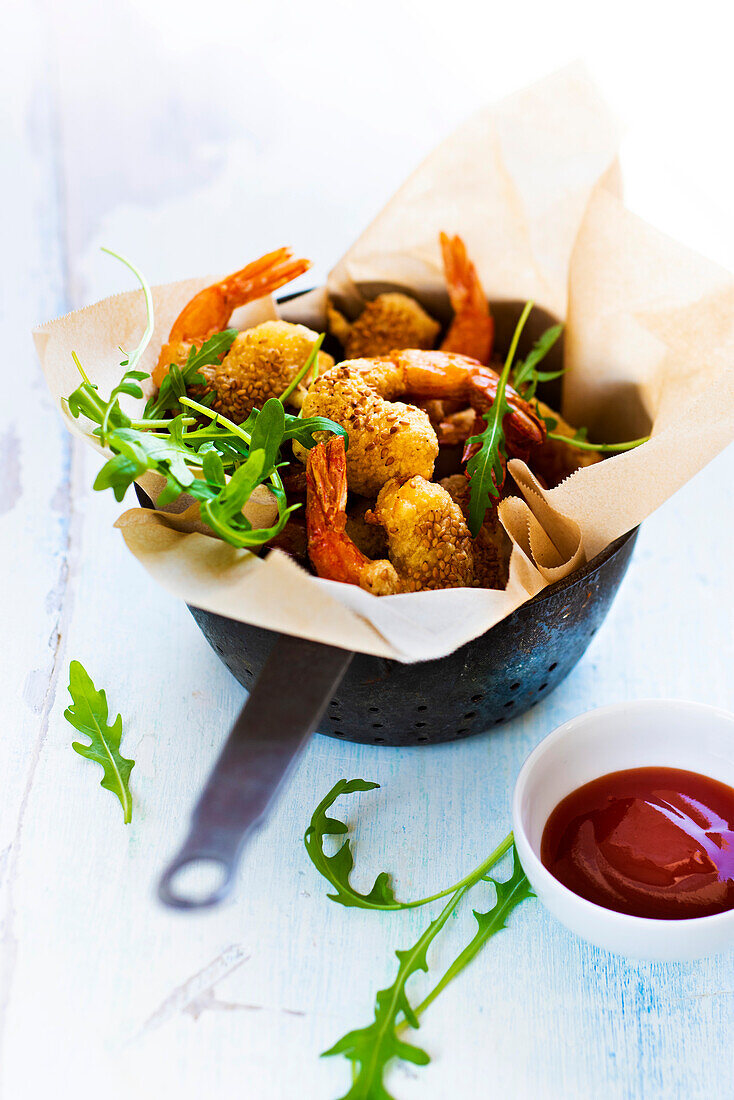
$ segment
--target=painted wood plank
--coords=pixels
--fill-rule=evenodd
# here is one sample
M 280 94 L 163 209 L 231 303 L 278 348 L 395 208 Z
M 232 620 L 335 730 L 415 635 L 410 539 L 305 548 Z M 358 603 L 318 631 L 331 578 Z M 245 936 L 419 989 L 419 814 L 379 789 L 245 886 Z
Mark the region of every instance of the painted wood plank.
M 38 14 L 31 6 L 11 3 L 5 13 L 19 34 L 19 50 L 9 51 L 0 68 L 0 98 L 3 102 L 0 233 L 4 246 L 0 278 L 0 323 L 3 333 L 5 399 L 0 408 L 0 560 L 2 568 L 4 731 L 0 741 L 0 773 L 3 778 L 3 796 L 0 802 L 0 1076 L 17 976 L 18 951 L 23 932 L 17 907 L 18 883 L 31 791 L 49 734 L 49 717 L 55 694 L 59 647 L 66 623 L 64 599 L 73 552 L 73 468 L 70 442 L 49 399 L 34 352 L 29 329 L 42 318 L 64 311 L 64 248 L 57 189 L 57 120 L 48 87 L 39 81 L 48 53 Z

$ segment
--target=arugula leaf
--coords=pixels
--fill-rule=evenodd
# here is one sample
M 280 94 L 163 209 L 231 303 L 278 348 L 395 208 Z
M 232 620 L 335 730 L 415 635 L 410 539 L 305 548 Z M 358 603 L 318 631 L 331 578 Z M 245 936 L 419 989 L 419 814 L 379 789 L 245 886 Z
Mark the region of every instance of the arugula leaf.
M 550 381 L 562 376 L 564 369 L 558 371 L 542 372 L 537 370 L 537 366 L 548 353 L 560 337 L 564 327 L 561 323 L 546 330 L 536 342 L 526 359 L 517 363 L 512 374 L 512 384 L 515 389 L 526 401 L 534 398 L 538 383 Z
M 76 353 L 72 351 L 72 357 L 83 379 L 81 385 L 66 398 L 66 404 L 71 415 L 75 418 L 83 415 L 98 425 L 97 434 L 101 434 L 101 428 L 128 426 L 132 422 L 121 410 L 117 399 L 122 392 L 135 396 L 142 396 L 142 391 L 137 382 L 148 376 L 144 373 L 134 370 L 126 372 L 119 383 L 113 390 L 107 402 L 100 397 L 97 387 L 93 385 L 87 376 Z
M 103 246 L 102 251 L 123 263 L 135 276 L 139 282 L 144 295 L 146 308 L 146 327 L 139 344 L 131 354 L 127 362 L 123 364 L 129 366 L 130 370 L 135 369 L 147 346 L 152 336 L 154 328 L 154 312 L 151 288 L 143 275 L 135 265 L 123 256 Z
M 491 407 L 483 417 L 487 426 L 483 432 L 468 439 L 468 444 L 478 444 L 479 448 L 466 465 L 466 470 L 470 480 L 470 501 L 468 525 L 472 536 L 476 538 L 483 524 L 485 514 L 490 505 L 490 497 L 498 498 L 504 481 L 507 454 L 503 426 L 504 417 L 511 411 L 506 395 L 506 391 L 513 360 L 524 325 L 534 305 L 532 301 L 526 304 L 516 327 L 507 357 L 497 385 L 496 395 Z
M 420 1065 L 430 1062 L 426 1051 L 401 1039 L 400 1035 L 407 1027 L 418 1028 L 420 1016 L 439 994 L 472 960 L 491 937 L 505 926 L 509 913 L 525 899 L 534 896 L 517 857 L 511 832 L 497 847 L 491 855 L 460 881 L 442 893 L 410 903 L 396 901 L 387 873 L 381 872 L 369 894 L 359 894 L 348 881 L 354 864 L 350 843 L 347 839 L 334 855 L 326 856 L 323 850 L 323 837 L 343 835 L 349 831 L 345 822 L 329 817 L 327 812 L 340 795 L 376 789 L 380 785 L 359 779 L 349 780 L 341 779 L 316 807 L 304 838 L 307 851 L 316 868 L 337 890 L 328 898 L 348 907 L 389 910 L 409 908 L 427 903 L 450 894 L 448 902 L 411 949 L 396 951 L 399 967 L 393 984 L 377 993 L 373 1021 L 365 1027 L 350 1031 L 325 1052 L 323 1056 L 343 1055 L 353 1064 L 353 1084 L 342 1100 L 393 1100 L 382 1082 L 387 1066 L 394 1057 Z M 496 892 L 496 902 L 487 913 L 473 912 L 478 926 L 476 934 L 419 1005 L 412 1007 L 406 991 L 407 980 L 419 970 L 428 971 L 427 949 L 466 893 L 480 881 L 492 882 Z M 513 852 L 513 872 L 507 881 L 498 881 L 487 873 L 511 848 Z
M 155 470 L 177 485 L 179 492 L 190 491 L 196 479 L 189 468 L 190 464 L 198 465 L 202 462 L 193 451 L 170 436 L 163 436 L 130 428 L 120 428 L 111 433 L 108 441 L 111 448 L 116 452 L 114 457 L 103 466 L 94 482 L 94 489 L 99 491 L 112 487 L 116 498 L 120 502 L 130 485 L 147 470 Z
M 504 416 L 512 412 L 506 397 L 506 376 L 503 371 L 492 408 L 483 417 L 487 426 L 483 432 L 469 438 L 468 444 L 479 444 L 479 448 L 466 465 L 466 471 L 470 481 L 470 503 L 468 525 L 472 537 L 476 538 L 482 526 L 486 512 L 490 505 L 490 497 L 498 498 L 505 478 L 505 465 L 507 457 L 503 427 Z
M 154 314 L 152 294 L 149 284 L 137 267 L 124 257 L 107 248 L 102 248 L 103 251 L 122 262 L 137 278 L 143 291 L 146 309 L 146 327 L 138 345 L 125 361 L 121 365 L 128 368 L 121 382 L 112 392 L 101 423 L 100 437 L 104 443 L 113 412 L 121 415 L 119 405 L 119 395 L 124 393 L 137 398 L 142 397 L 142 391 L 137 382 L 147 378 L 147 372 L 137 371 L 137 366 L 152 336 L 154 327 Z
M 68 397 L 67 404 L 72 415 L 77 418 L 81 415 L 86 415 L 100 426 L 98 434 L 104 445 L 110 427 L 130 426 L 130 419 L 120 410 L 119 397 L 123 394 L 142 399 L 142 390 L 138 383 L 148 377 L 148 373 L 136 368 L 152 336 L 154 325 L 154 313 L 151 289 L 144 276 L 128 259 L 103 246 L 102 251 L 121 261 L 137 278 L 143 291 L 146 309 L 146 326 L 139 344 L 121 365 L 128 368 L 117 386 L 113 389 L 107 402 L 103 402 L 87 377 L 75 352 L 72 356 L 83 378 L 83 384 Z
M 226 484 L 226 476 L 222 459 L 219 453 L 214 449 L 204 451 L 202 447 L 203 455 L 203 471 L 206 481 L 211 485 L 215 485 L 223 488 Z
M 250 454 L 262 449 L 264 455 L 263 464 L 264 468 L 269 471 L 275 466 L 285 430 L 285 414 L 282 403 L 277 399 L 272 398 L 267 400 L 256 418 L 251 434 L 250 445 Z
M 101 441 L 104 445 L 111 423 L 115 426 L 120 426 L 130 422 L 129 418 L 121 411 L 119 404 L 119 396 L 123 394 L 142 399 L 143 393 L 138 382 L 148 377 L 147 373 L 133 369 L 125 372 L 120 382 L 112 391 L 104 413 L 99 432 Z M 122 366 L 126 365 L 123 361 Z
M 535 403 L 535 410 L 538 416 L 543 422 L 546 428 L 546 436 L 550 435 L 558 425 L 559 421 L 558 418 L 549 413 L 543 413 L 537 401 Z M 585 429 L 581 429 L 580 431 L 585 431 Z
M 279 397 L 278 399 L 282 404 L 296 388 L 312 367 L 325 337 L 325 333 L 321 333 L 317 338 L 313 345 L 309 354 L 303 365 L 289 384 L 284 392 Z
M 69 671 L 70 677 L 69 690 L 73 703 L 64 712 L 64 716 L 74 728 L 89 738 L 90 745 L 73 741 L 72 748 L 80 755 L 101 765 L 104 772 L 101 785 L 115 794 L 122 805 L 125 823 L 130 823 L 132 814 L 132 798 L 129 788 L 129 777 L 135 761 L 124 758 L 119 752 L 122 733 L 122 719 L 119 713 L 112 725 L 108 725 L 108 706 L 105 691 L 96 689 L 90 677 L 80 662 L 72 660 Z
M 236 547 L 261 547 L 282 531 L 298 504 L 289 507 L 280 473 L 280 451 L 285 442 L 295 439 L 308 448 L 315 446 L 314 432 L 331 431 L 348 439 L 345 429 L 324 417 L 301 418 L 285 413 L 282 402 L 291 390 L 265 403 L 262 410 L 254 410 L 242 426 L 187 396 L 187 386 L 206 383 L 199 369 L 222 358 L 238 334 L 234 328 L 212 335 L 200 348 L 191 347 L 185 366 L 171 365 L 156 398 L 147 403 L 141 420 L 132 420 L 119 408 L 120 395 L 143 397 L 139 382 L 148 376 L 135 368 L 153 332 L 152 292 L 141 274 L 129 262 L 118 256 L 137 276 L 145 293 L 148 321 L 141 343 L 122 365 L 129 368 L 105 402 L 72 352 L 83 382 L 66 400 L 71 416 L 85 416 L 98 426 L 93 431 L 112 453 L 94 481 L 96 491 L 111 488 L 120 502 L 131 485 L 147 471 L 155 472 L 166 480 L 156 502 L 160 508 L 187 492 L 200 502 L 200 516 L 218 536 Z M 254 530 L 242 511 L 255 488 L 268 480 L 278 508 L 277 520 L 270 528 Z M 205 427 L 198 427 L 196 417 L 182 413 L 172 419 L 163 415 L 182 405 L 211 420 Z M 307 361 L 291 385 L 291 389 L 315 362 L 323 336 L 316 340 Z
M 323 850 L 323 837 L 331 835 L 342 835 L 348 833 L 348 827 L 344 822 L 327 816 L 327 812 L 339 796 L 357 791 L 367 791 L 379 788 L 379 784 L 359 779 L 338 781 L 316 808 L 304 837 L 305 848 L 316 869 L 336 888 L 336 893 L 327 895 L 330 899 L 348 907 L 383 909 L 399 909 L 405 907 L 395 899 L 388 872 L 380 872 L 371 890 L 365 894 L 358 893 L 350 884 L 349 877 L 354 865 L 350 841 L 346 840 L 334 855 L 328 857 Z
M 186 433 L 183 416 L 172 420 L 169 434 L 163 435 L 131 428 L 120 428 L 111 433 L 108 442 L 115 454 L 101 469 L 94 483 L 95 490 L 113 489 L 117 500 L 122 500 L 129 486 L 149 469 L 166 478 L 166 484 L 156 503 L 161 507 L 187 492 L 200 502 L 200 517 L 218 536 L 238 547 L 261 547 L 282 530 L 291 514 L 299 505 L 288 507 L 276 469 L 280 438 L 277 419 L 283 417 L 282 406 L 273 398 L 273 413 L 268 412 L 258 438 L 263 445 L 255 449 L 234 452 L 239 464 L 227 482 L 222 457 L 211 447 L 198 451 L 187 442 L 195 433 Z M 254 529 L 242 512 L 254 489 L 269 477 L 276 479 L 273 488 L 278 504 L 278 520 L 272 527 Z M 201 469 L 200 477 L 190 467 Z
M 512 373 L 512 383 L 517 392 L 527 401 L 532 401 L 535 397 L 538 384 L 553 380 L 563 375 L 565 368 L 558 371 L 544 372 L 537 370 L 537 365 L 548 353 L 560 337 L 564 326 L 559 324 L 547 329 L 535 344 L 526 359 L 518 363 Z M 536 412 L 546 425 L 548 439 L 564 442 L 578 449 L 606 453 L 617 453 L 632 449 L 648 441 L 648 437 L 618 444 L 593 444 L 588 441 L 588 429 L 579 428 L 571 438 L 554 431 L 559 422 L 554 416 L 542 413 L 536 401 Z
M 223 355 L 227 353 L 239 332 L 233 328 L 215 334 L 205 341 L 200 348 L 192 347 L 189 352 L 187 360 L 183 368 L 171 363 L 168 373 L 163 379 L 157 395 L 148 401 L 143 414 L 144 419 L 158 419 L 166 412 L 177 407 L 181 397 L 186 396 L 187 387 L 200 384 L 205 385 L 207 380 L 200 372 L 202 367 L 218 363 Z
M 216 496 L 203 502 L 200 507 L 200 517 L 217 534 L 231 544 L 238 547 L 261 546 L 277 535 L 287 523 L 289 515 L 301 505 L 285 506 L 285 495 L 276 491 L 279 513 L 277 522 L 272 527 L 254 529 L 241 511 L 256 487 L 263 482 L 266 476 L 273 473 L 273 467 L 267 470 L 264 465 L 266 459 L 265 450 L 259 449 L 251 452 L 248 458 L 232 475 L 226 484 Z
M 336 894 L 328 894 L 329 899 L 345 906 L 381 910 L 396 910 L 417 908 L 448 896 L 464 886 L 478 881 L 510 849 L 512 842 L 511 835 L 502 842 L 491 855 L 457 883 L 427 897 L 408 902 L 396 900 L 387 871 L 380 873 L 370 891 L 365 894 L 359 893 L 349 881 L 354 862 L 350 841 L 346 840 L 334 855 L 328 857 L 323 850 L 324 836 L 347 834 L 348 826 L 343 822 L 328 816 L 327 812 L 341 794 L 380 789 L 378 784 L 359 779 L 347 780 L 343 779 L 337 782 L 315 809 L 304 837 L 305 846 L 310 859 L 318 871 L 336 890 Z
M 474 937 L 448 968 L 437 984 L 427 995 L 414 1010 L 415 1017 L 419 1017 L 447 986 L 476 956 L 490 938 L 505 927 L 511 912 L 524 901 L 536 896 L 533 891 L 520 863 L 514 844 L 512 849 L 513 867 L 512 874 L 508 880 L 500 881 L 487 876 L 487 880 L 494 885 L 496 893 L 495 904 L 486 912 L 473 911 L 478 927 Z M 407 1017 L 401 1028 L 413 1025 Z
M 577 449 L 595 452 L 608 453 L 618 453 L 631 450 L 649 441 L 649 436 L 616 444 L 597 444 L 589 442 L 587 438 L 587 429 L 583 428 L 577 431 L 573 437 L 569 437 L 553 432 L 548 432 L 548 438 L 565 443 Z
M 294 440 L 301 444 L 304 448 L 310 449 L 318 444 L 313 433 L 324 431 L 328 431 L 335 435 L 340 435 L 344 440 L 346 450 L 349 443 L 348 433 L 342 426 L 326 417 L 320 415 L 305 418 L 285 412 L 285 426 L 283 437 L 284 442 Z M 251 433 L 259 415 L 258 409 L 254 409 L 240 427 L 244 432 Z M 187 401 L 186 405 L 191 405 L 191 401 Z
M 349 443 L 349 437 L 347 432 L 342 426 L 326 417 L 320 415 L 303 418 L 286 414 L 285 440 L 295 440 L 305 448 L 310 449 L 318 444 L 314 437 L 314 432 L 328 431 L 335 435 L 340 435 L 344 440 L 346 451 Z
M 393 984 L 377 993 L 373 1022 L 365 1027 L 350 1031 L 323 1053 L 323 1057 L 341 1054 L 352 1062 L 358 1069 L 350 1089 L 341 1100 L 394 1100 L 385 1088 L 382 1080 L 387 1065 L 394 1057 L 418 1065 L 427 1065 L 430 1059 L 426 1051 L 399 1038 L 396 1025 L 400 1016 L 404 1016 L 412 1028 L 417 1028 L 419 1023 L 408 999 L 405 987 L 409 978 L 419 970 L 428 971 L 427 949 L 469 888 L 465 886 L 453 894 L 439 915 L 430 924 L 412 947 L 394 952 L 400 964 Z
M 520 864 L 513 845 L 513 872 L 506 882 L 486 877 L 495 886 L 496 902 L 488 912 L 473 911 L 478 927 L 473 938 L 447 969 L 436 985 L 417 1006 L 412 1007 L 406 992 L 407 979 L 419 970 L 428 971 L 427 949 L 463 897 L 483 876 L 477 875 L 454 892 L 438 917 L 434 919 L 413 947 L 405 951 L 395 951 L 400 965 L 393 984 L 377 993 L 374 1022 L 365 1027 L 348 1032 L 321 1056 L 341 1054 L 352 1062 L 354 1068 L 352 1088 L 341 1100 L 394 1100 L 384 1087 L 383 1078 L 389 1062 L 395 1057 L 421 1066 L 431 1061 L 426 1051 L 401 1039 L 401 1034 L 409 1027 L 415 1029 L 419 1028 L 419 1017 L 457 975 L 469 965 L 491 937 L 505 927 L 510 913 L 525 900 L 535 896 Z

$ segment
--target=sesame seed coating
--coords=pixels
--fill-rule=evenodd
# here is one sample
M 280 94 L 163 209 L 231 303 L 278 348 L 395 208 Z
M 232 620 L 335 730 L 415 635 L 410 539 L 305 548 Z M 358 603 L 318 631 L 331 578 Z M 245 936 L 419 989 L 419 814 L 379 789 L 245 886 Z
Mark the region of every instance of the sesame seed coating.
M 512 550 L 512 544 L 500 521 L 495 507 L 486 511 L 484 522 L 473 544 L 475 578 L 474 582 L 477 587 L 497 589 L 506 589 L 509 576 L 509 563 Z M 458 474 L 442 479 L 440 484 L 461 509 L 464 516 L 468 519 L 470 487 L 468 479 L 464 475 Z
M 438 442 L 428 416 L 416 407 L 396 400 L 405 390 L 405 374 L 399 367 L 387 360 L 348 360 L 321 374 L 310 388 L 303 404 L 303 417 L 323 415 L 342 425 L 348 433 L 349 443 L 346 457 L 349 489 L 361 495 L 375 498 L 383 484 L 393 477 L 403 480 L 417 473 L 430 480 L 438 450 Z M 306 460 L 301 447 L 294 443 L 294 453 Z
M 428 349 L 433 348 L 441 326 L 430 317 L 415 300 L 401 293 L 385 293 L 368 302 L 359 317 L 351 326 L 333 308 L 329 314 L 331 330 L 343 342 L 347 359 L 385 355 L 393 349 L 411 348 Z
M 254 408 L 261 408 L 269 398 L 278 397 L 288 386 L 308 357 L 318 334 L 304 326 L 281 321 L 268 321 L 238 333 L 229 351 L 220 364 L 204 367 L 201 372 L 207 380 L 207 387 L 192 387 L 191 392 L 214 393 L 212 408 L 238 423 L 242 422 Z M 318 358 L 319 371 L 325 371 L 334 365 L 332 357 L 319 351 Z
M 472 540 L 460 508 L 442 487 L 418 475 L 401 484 L 397 479 L 387 482 L 379 493 L 372 516 L 386 529 L 390 559 L 399 575 L 402 592 L 474 586 L 474 562 Z

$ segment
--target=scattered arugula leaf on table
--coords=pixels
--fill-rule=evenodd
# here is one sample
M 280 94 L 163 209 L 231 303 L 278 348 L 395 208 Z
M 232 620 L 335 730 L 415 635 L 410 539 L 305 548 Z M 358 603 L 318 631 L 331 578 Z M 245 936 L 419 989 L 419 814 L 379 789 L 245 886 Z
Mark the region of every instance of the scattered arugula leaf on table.
M 70 677 L 69 687 L 72 703 L 64 712 L 64 716 L 75 729 L 89 738 L 90 743 L 72 742 L 72 748 L 83 757 L 101 765 L 104 773 L 100 785 L 115 794 L 122 805 L 125 823 L 130 823 L 132 815 L 132 798 L 129 787 L 129 777 L 135 761 L 123 757 L 120 752 L 122 732 L 122 716 L 118 714 L 112 725 L 108 724 L 108 705 L 105 691 L 96 689 L 89 675 L 81 663 L 75 660 L 70 663 L 69 673 Z
M 420 1025 L 409 1002 L 405 987 L 409 978 L 419 970 L 428 972 L 427 949 L 469 888 L 465 886 L 451 897 L 439 915 L 430 924 L 412 947 L 395 952 L 399 962 L 398 972 L 392 984 L 376 994 L 374 1021 L 365 1027 L 348 1032 L 321 1056 L 326 1057 L 341 1054 L 358 1067 L 351 1087 L 341 1100 L 393 1100 L 383 1085 L 383 1076 L 388 1063 L 395 1057 L 419 1065 L 427 1065 L 430 1059 L 426 1051 L 399 1038 L 397 1025 L 402 1015 L 413 1029 Z
M 425 1050 L 402 1040 L 399 1035 L 408 1027 L 418 1028 L 420 1016 L 445 988 L 476 956 L 489 939 L 505 926 L 510 913 L 523 901 L 534 896 L 517 857 L 511 833 L 490 856 L 461 881 L 439 894 L 412 903 L 396 902 L 387 873 L 381 873 L 369 894 L 359 894 L 348 881 L 355 862 L 348 839 L 333 856 L 327 857 L 323 850 L 323 837 L 344 835 L 349 829 L 344 822 L 330 817 L 327 812 L 340 795 L 376 789 L 379 785 L 361 779 L 347 780 L 341 779 L 315 809 L 304 838 L 308 854 L 317 869 L 338 892 L 327 897 L 343 905 L 385 910 L 405 909 L 431 902 L 450 894 L 448 902 L 412 948 L 396 951 L 399 967 L 393 983 L 376 995 L 374 1020 L 367 1026 L 348 1032 L 322 1056 L 344 1055 L 353 1065 L 353 1084 L 342 1100 L 393 1100 L 384 1085 L 384 1074 L 394 1057 L 425 1066 L 430 1060 Z M 492 883 L 496 892 L 495 904 L 486 912 L 473 911 L 478 927 L 474 936 L 423 1000 L 413 1008 L 406 991 L 407 981 L 419 970 L 428 971 L 427 950 L 466 893 L 481 881 Z M 513 853 L 513 872 L 507 881 L 499 881 L 487 873 L 511 848 Z
M 395 898 L 389 873 L 381 871 L 369 893 L 360 893 L 351 884 L 350 877 L 354 864 L 351 842 L 347 839 L 332 856 L 327 856 L 324 850 L 324 838 L 328 836 L 340 836 L 348 833 L 348 826 L 343 822 L 329 816 L 327 812 L 341 795 L 379 789 L 379 784 L 360 779 L 342 780 L 336 783 L 315 809 L 304 837 L 305 846 L 310 859 L 318 871 L 336 889 L 336 893 L 327 895 L 332 900 L 347 907 L 351 907 L 393 911 L 420 907 L 448 896 L 470 882 L 479 881 L 488 871 L 511 847 L 512 837 L 507 838 L 489 857 L 458 882 L 427 897 L 405 902 Z
M 510 914 L 522 901 L 536 897 L 525 874 L 513 845 L 513 869 L 509 880 L 500 881 L 492 877 L 487 879 L 494 885 L 496 893 L 495 904 L 486 912 L 472 911 L 478 926 L 477 931 L 472 939 L 445 972 L 441 979 L 414 1009 L 415 1016 L 419 1017 L 447 986 L 476 956 L 490 938 L 505 927 Z M 400 1027 L 414 1026 L 407 1019 Z
M 359 779 L 346 780 L 342 779 L 336 784 L 315 809 L 304 837 L 305 846 L 311 860 L 316 868 L 336 890 L 336 894 L 328 894 L 329 898 L 347 907 L 386 909 L 402 909 L 404 904 L 395 899 L 388 872 L 380 872 L 369 893 L 360 893 L 350 884 L 349 877 L 354 865 L 350 841 L 346 840 L 333 855 L 327 856 L 323 849 L 323 837 L 343 835 L 348 832 L 348 827 L 344 822 L 328 816 L 327 812 L 338 797 L 344 794 L 367 791 L 380 788 L 378 784 Z

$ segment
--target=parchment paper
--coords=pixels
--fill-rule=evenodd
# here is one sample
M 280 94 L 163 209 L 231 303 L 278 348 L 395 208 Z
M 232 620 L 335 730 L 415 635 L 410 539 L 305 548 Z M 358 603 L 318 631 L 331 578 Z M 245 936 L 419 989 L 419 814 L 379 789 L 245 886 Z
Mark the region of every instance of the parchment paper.
M 464 236 L 491 302 L 533 300 L 566 322 L 563 414 L 572 423 L 589 426 L 591 439 L 613 441 L 653 433 L 646 445 L 579 471 L 553 490 L 543 490 L 525 464 L 514 459 L 510 468 L 523 496 L 503 501 L 499 514 L 514 544 L 507 590 L 460 589 L 377 598 L 355 587 L 311 577 L 276 550 L 263 560 L 211 537 L 182 502 L 174 515 L 132 508 L 117 521 L 128 547 L 160 584 L 187 602 L 253 624 L 339 646 L 409 662 L 440 657 L 476 637 L 548 584 L 565 576 L 645 518 L 734 438 L 734 277 L 659 234 L 624 209 L 619 198 L 616 127 L 583 70 L 574 66 L 476 115 L 429 156 L 332 271 L 327 290 L 355 315 L 365 299 L 386 286 L 406 288 L 438 314 L 446 305 L 437 237 L 440 229 Z M 41 327 L 33 334 L 50 390 L 59 401 L 79 384 L 70 350 L 74 349 L 104 394 L 120 379 L 119 349 L 137 345 L 145 319 L 142 293 L 116 296 Z M 176 315 L 193 294 L 213 280 L 204 278 L 155 288 L 156 333 L 142 365 L 150 369 Z M 283 308 L 282 315 L 318 328 L 326 324 L 324 288 Z M 278 314 L 267 298 L 236 313 L 232 323 L 244 328 Z M 271 503 L 264 489 L 249 514 L 266 524 Z M 96 446 L 77 423 L 66 418 L 71 430 Z

